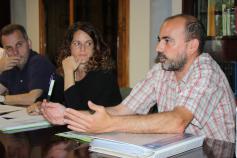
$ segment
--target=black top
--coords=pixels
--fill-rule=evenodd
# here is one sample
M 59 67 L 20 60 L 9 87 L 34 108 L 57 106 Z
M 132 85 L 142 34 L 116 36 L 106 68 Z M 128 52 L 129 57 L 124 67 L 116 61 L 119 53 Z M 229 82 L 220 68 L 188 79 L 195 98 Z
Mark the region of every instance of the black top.
M 122 99 L 120 93 L 116 75 L 114 71 L 110 70 L 112 71 L 96 70 L 98 71 L 91 71 L 87 73 L 87 75 L 81 80 L 74 83 L 76 84 L 72 86 L 67 89 L 64 93 L 64 98 L 65 100 L 63 104 L 67 107 L 83 110 L 88 110 L 88 104 L 87 104 L 89 100 L 95 103 L 96 104 L 106 106 L 112 106 L 116 105 L 120 103 Z M 63 99 L 59 96 L 62 94 L 59 94 L 63 91 L 62 82 L 63 82 L 62 78 L 57 77 L 56 81 L 55 88 L 53 91 L 54 99 L 51 101 L 58 102 L 62 102 Z

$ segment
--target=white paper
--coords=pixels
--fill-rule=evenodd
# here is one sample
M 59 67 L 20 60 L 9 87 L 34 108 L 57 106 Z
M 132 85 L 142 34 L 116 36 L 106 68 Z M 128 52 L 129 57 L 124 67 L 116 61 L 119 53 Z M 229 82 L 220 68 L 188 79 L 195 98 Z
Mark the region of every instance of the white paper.
M 120 156 L 128 158 L 138 158 L 142 157 L 145 158 L 149 157 L 156 158 L 163 158 L 178 154 L 186 151 L 195 148 L 202 146 L 205 136 L 195 136 L 191 134 L 143 134 L 121 133 L 116 133 L 90 134 L 81 133 L 70 131 L 72 132 L 66 132 L 66 137 L 78 139 L 85 137 L 88 139 L 88 137 L 93 139 L 90 144 L 89 150 L 100 153 L 102 153 L 114 156 Z M 59 135 L 64 136 L 62 132 L 62 134 L 56 134 Z
M 151 157 L 153 154 L 154 156 L 154 151 L 141 147 L 136 145 L 119 142 L 110 141 L 106 140 L 96 139 L 91 142 L 91 147 L 88 149 L 91 151 L 107 154 L 115 156 L 127 157 L 136 158 L 142 157 L 140 158 Z
M 15 112 L 11 112 L 3 115 L 0 115 L 0 130 L 7 133 L 8 131 L 15 130 L 15 132 L 24 131 L 41 128 L 49 127 L 50 125 L 50 123 L 46 120 L 44 119 L 42 115 L 29 115 L 25 107 L 22 107 L 16 111 L 13 110 L 17 110 L 13 108 L 12 107 L 13 111 Z M 8 110 L 12 109 L 10 108 L 10 106 Z
M 0 115 L 3 113 L 11 112 L 21 110 L 26 108 L 23 107 L 13 106 L 9 105 L 0 105 Z

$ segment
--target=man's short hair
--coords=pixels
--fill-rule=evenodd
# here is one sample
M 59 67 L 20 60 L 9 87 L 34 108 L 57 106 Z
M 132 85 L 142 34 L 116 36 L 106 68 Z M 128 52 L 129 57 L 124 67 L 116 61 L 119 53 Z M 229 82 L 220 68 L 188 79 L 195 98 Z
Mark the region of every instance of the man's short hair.
M 1 40 L 1 44 L 2 42 L 2 36 L 11 34 L 15 31 L 17 30 L 21 32 L 23 36 L 27 41 L 28 37 L 27 33 L 25 29 L 22 25 L 16 24 L 11 24 L 4 26 L 1 30 L 0 34 Z
M 195 17 L 190 15 L 183 14 L 179 14 L 167 18 L 167 19 L 164 20 L 167 21 L 177 18 L 181 18 L 185 19 L 186 23 L 185 22 L 185 27 L 186 41 L 192 40 L 193 39 L 197 39 L 199 42 L 199 46 L 198 51 L 200 55 L 203 52 L 205 44 L 206 36 L 206 32 L 204 27 L 202 23 Z

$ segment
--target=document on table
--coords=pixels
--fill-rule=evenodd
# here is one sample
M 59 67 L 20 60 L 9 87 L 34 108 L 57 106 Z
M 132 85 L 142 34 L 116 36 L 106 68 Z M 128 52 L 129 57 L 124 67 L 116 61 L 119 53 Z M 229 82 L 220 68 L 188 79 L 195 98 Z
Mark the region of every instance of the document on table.
M 98 134 L 87 134 L 70 131 L 68 132 L 60 133 L 55 135 L 70 138 L 83 140 L 88 139 L 86 140 L 92 139 L 88 142 L 90 142 L 90 146 L 89 150 L 96 152 L 110 155 L 114 156 L 130 158 L 165 158 L 171 156 L 202 146 L 205 136 L 195 136 L 191 134 L 183 133 L 185 134 L 143 134 L 121 133 L 117 132 Z
M 36 129 L 49 127 L 51 126 L 49 122 L 42 117 L 44 116 L 38 115 L 33 115 L 33 116 L 28 114 L 25 107 L 17 107 L 6 105 L 9 106 L 4 108 L 9 110 L 5 110 L 4 114 L 1 112 L 0 113 L 0 131 L 4 132 L 5 133 L 14 133 L 19 132 L 32 130 Z M 0 105 L 1 106 L 6 106 L 4 105 Z M 2 109 L 4 109 L 3 107 Z M 12 111 L 14 112 L 11 112 Z M 1 111 L 1 109 L 0 110 Z
M 0 105 L 0 115 L 2 115 L 2 114 L 16 111 L 21 110 L 26 108 L 23 107 L 14 106 L 6 105 Z

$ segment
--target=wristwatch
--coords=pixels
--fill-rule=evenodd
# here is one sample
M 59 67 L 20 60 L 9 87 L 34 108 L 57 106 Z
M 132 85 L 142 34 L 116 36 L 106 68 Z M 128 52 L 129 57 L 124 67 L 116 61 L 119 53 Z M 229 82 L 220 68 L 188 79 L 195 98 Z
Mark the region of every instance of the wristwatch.
M 0 95 L 0 103 L 4 103 L 5 101 L 5 96 Z

